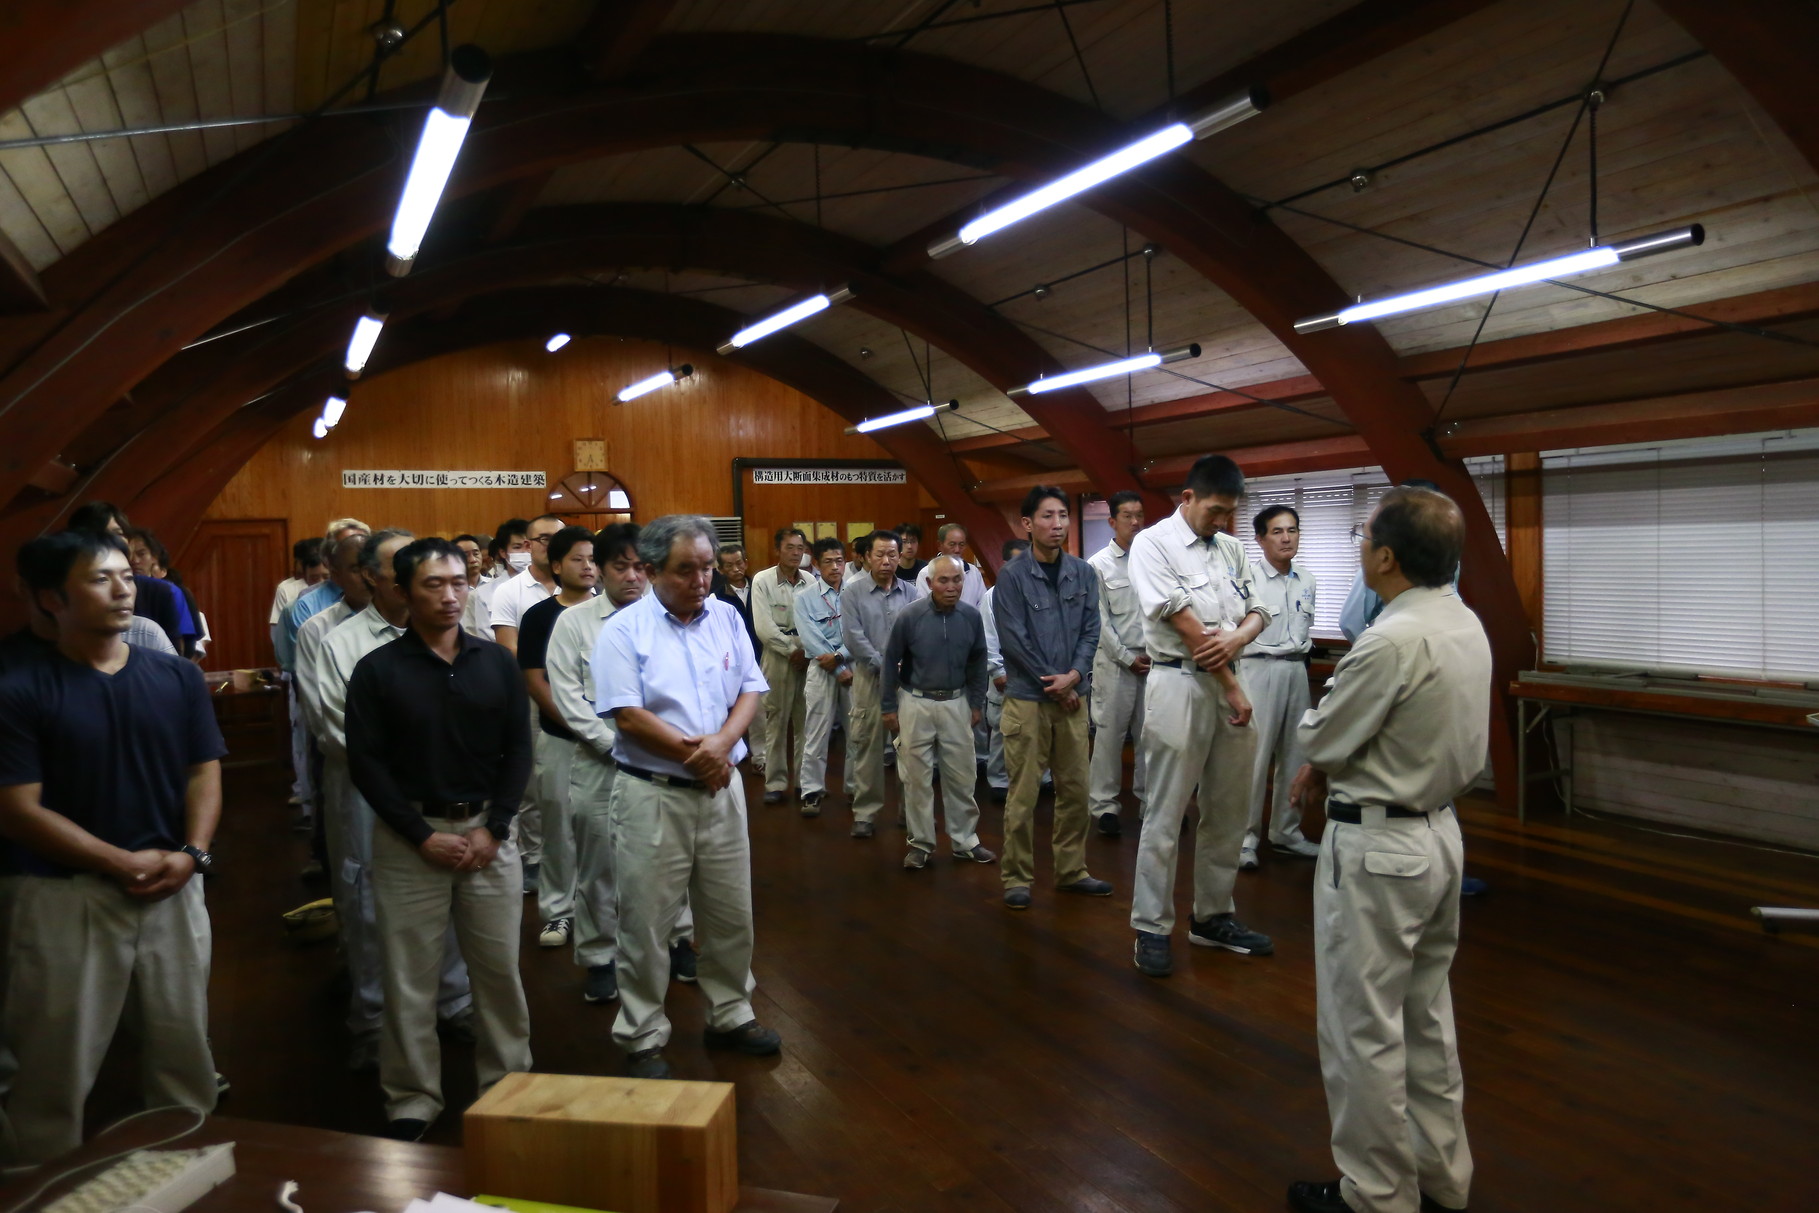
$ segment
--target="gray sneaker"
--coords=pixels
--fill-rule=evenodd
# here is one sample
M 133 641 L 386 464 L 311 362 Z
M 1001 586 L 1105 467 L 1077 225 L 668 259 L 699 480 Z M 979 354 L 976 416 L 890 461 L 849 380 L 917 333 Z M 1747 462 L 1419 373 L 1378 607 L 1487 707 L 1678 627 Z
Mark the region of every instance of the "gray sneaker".
M 1285 841 L 1272 841 L 1271 845 L 1273 850 L 1279 853 L 1305 859 L 1318 859 L 1320 852 L 1319 845 L 1303 837 Z
M 907 870 L 916 871 L 923 870 L 927 866 L 929 857 L 928 853 L 920 849 L 912 848 L 906 854 L 903 861 L 903 867 Z
M 873 823 L 868 821 L 855 821 L 850 832 L 852 838 L 869 839 L 875 836 L 875 827 Z
M 1264 956 L 1273 955 L 1273 943 L 1270 937 L 1245 927 L 1230 913 L 1192 921 L 1189 932 L 1190 943 L 1201 946 L 1223 948 L 1241 954 Z
M 955 848 L 952 853 L 955 861 L 989 864 L 995 862 L 997 855 L 982 845 L 977 845 L 969 850 Z

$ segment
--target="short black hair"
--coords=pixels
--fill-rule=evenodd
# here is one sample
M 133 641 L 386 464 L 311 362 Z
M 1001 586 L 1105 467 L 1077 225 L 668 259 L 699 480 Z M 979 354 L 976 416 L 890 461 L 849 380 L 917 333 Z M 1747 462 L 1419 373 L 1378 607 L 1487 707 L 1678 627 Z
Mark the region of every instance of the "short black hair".
M 1043 501 L 1051 498 L 1059 501 L 1065 510 L 1069 505 L 1068 495 L 1056 485 L 1036 485 L 1028 491 L 1022 501 L 1020 513 L 1021 517 L 1033 517 Z
M 1224 454 L 1211 454 L 1200 457 L 1193 465 L 1183 486 L 1197 497 L 1216 496 L 1240 497 L 1243 493 L 1245 481 L 1243 473 L 1236 463 Z
M 19 549 L 16 559 L 16 570 L 36 608 L 36 595 L 41 591 L 50 590 L 66 596 L 66 585 L 72 569 L 83 559 L 93 560 L 110 551 L 128 555 L 126 544 L 119 538 L 104 530 L 72 528 L 58 533 L 33 539 Z
M 780 549 L 788 536 L 794 535 L 802 539 L 805 545 L 810 542 L 806 533 L 799 528 L 793 527 L 787 527 L 776 530 L 774 537 L 774 548 Z
M 451 541 L 440 537 L 431 536 L 414 540 L 395 553 L 393 559 L 393 570 L 399 586 L 409 590 L 416 570 L 424 563 L 434 560 L 453 558 L 465 571 L 465 557 Z
M 1272 520 L 1285 513 L 1293 517 L 1298 528 L 1300 522 L 1298 511 L 1288 505 L 1278 503 L 1266 507 L 1256 514 L 1253 521 L 1254 533 L 1259 537 L 1264 535 Z
M 909 522 L 898 524 L 894 529 L 901 539 L 899 540 L 913 538 L 919 541 L 923 538 L 922 528 L 917 524 Z
M 457 545 L 464 541 L 475 543 L 479 547 L 483 549 L 486 545 L 479 536 L 469 533 L 464 533 L 454 536 L 451 542 Z
M 322 536 L 313 536 L 293 543 L 292 549 L 294 562 L 304 568 L 314 567 L 327 563 L 322 549 L 324 541 Z
M 897 531 L 886 529 L 878 529 L 867 534 L 859 541 L 865 545 L 864 551 L 868 556 L 871 549 L 878 541 L 887 540 L 901 547 L 901 541 Z
M 1383 496 L 1368 527 L 1372 544 L 1393 550 L 1402 574 L 1416 586 L 1432 588 L 1450 585 L 1460 563 L 1465 535 L 1464 519 L 1456 504 L 1444 494 L 1430 489 L 1397 487 Z
M 873 542 L 873 536 L 876 532 L 868 532 L 853 541 L 853 551 L 862 559 L 868 555 Z
M 560 563 L 569 553 L 576 544 L 584 542 L 594 544 L 595 534 L 589 528 L 577 525 L 565 526 L 549 539 L 548 556 L 552 564 Z
M 840 553 L 844 561 L 845 553 L 845 545 L 836 537 L 826 537 L 816 541 L 811 547 L 812 559 L 818 564 L 822 556 L 827 552 L 832 551 Z M 870 539 L 871 535 L 867 535 L 859 542 L 864 543 Z
M 730 542 L 721 544 L 716 551 L 716 561 L 735 554 L 745 555 L 745 548 L 742 543 Z
M 169 551 L 152 530 L 145 528 L 130 528 L 127 533 L 130 548 L 130 541 L 136 539 L 144 544 L 156 562 L 170 572 L 172 561 Z
M 125 514 L 111 502 L 96 500 L 84 504 L 71 512 L 68 521 L 68 529 L 95 532 L 106 532 L 110 522 L 117 522 L 123 532 L 130 525 Z
M 521 518 L 513 518 L 503 521 L 497 528 L 488 549 L 495 557 L 503 554 L 514 538 L 524 536 L 528 529 L 528 520 Z
M 1013 538 L 1005 541 L 1001 546 L 1001 561 L 1007 562 L 1031 548 L 1031 542 L 1027 539 Z
M 1141 507 L 1143 503 L 1142 495 L 1133 490 L 1123 490 L 1115 493 L 1107 499 L 1107 503 L 1109 516 L 1115 518 L 1123 505 L 1135 503 Z
M 640 529 L 638 524 L 627 522 L 610 524 L 599 531 L 595 537 L 595 562 L 602 565 L 617 558 L 629 548 L 634 560 L 638 560 L 637 542 Z

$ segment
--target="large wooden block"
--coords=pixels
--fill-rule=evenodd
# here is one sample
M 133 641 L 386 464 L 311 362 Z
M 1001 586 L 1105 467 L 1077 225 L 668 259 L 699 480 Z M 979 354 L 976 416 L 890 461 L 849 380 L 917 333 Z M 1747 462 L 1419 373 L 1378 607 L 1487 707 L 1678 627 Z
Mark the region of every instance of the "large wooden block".
M 466 1111 L 464 1152 L 470 1191 L 622 1213 L 730 1213 L 739 1199 L 733 1086 L 721 1083 L 516 1073 L 508 1075 Z

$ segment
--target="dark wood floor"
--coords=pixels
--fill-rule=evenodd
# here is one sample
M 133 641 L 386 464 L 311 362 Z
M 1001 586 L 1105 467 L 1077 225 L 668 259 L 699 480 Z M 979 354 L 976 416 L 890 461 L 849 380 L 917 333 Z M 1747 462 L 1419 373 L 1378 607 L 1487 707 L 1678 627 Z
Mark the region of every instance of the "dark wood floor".
M 760 1060 L 705 1053 L 699 993 L 674 986 L 672 1059 L 681 1076 L 736 1083 L 744 1181 L 840 1197 L 846 1210 L 1277 1210 L 1289 1180 L 1331 1175 L 1314 1034 L 1309 862 L 1274 861 L 1240 881 L 1240 916 L 1277 939 L 1275 958 L 1251 959 L 1177 946 L 1177 975 L 1154 982 L 1132 968 L 1127 920 L 1134 841 L 1091 840 L 1092 869 L 1118 886 L 1110 900 L 1039 896 L 1028 913 L 1003 910 L 996 868 L 937 863 L 918 875 L 900 870 L 903 834 L 888 827 L 871 843 L 850 840 L 843 811 L 805 823 L 792 808 L 753 808 L 759 1016 L 784 1034 L 783 1056 Z M 1480 1213 L 1549 1210 L 1776 1210 L 1812 1207 L 1816 1181 L 1819 951 L 1811 937 L 1764 938 L 1744 915 L 1752 902 L 1819 904 L 1819 863 L 1584 822 L 1532 821 L 1526 835 L 1487 805 L 1465 806 L 1470 867 L 1494 884 L 1490 896 L 1469 903 L 1454 982 Z M 282 941 L 278 913 L 322 893 L 295 877 L 305 847 L 291 831 L 276 767 L 234 770 L 210 900 L 216 932 L 212 1030 L 219 1066 L 234 1082 L 224 1113 L 365 1132 L 381 1127 L 377 1081 L 347 1075 L 333 945 L 296 949 Z M 535 948 L 528 910 L 524 964 L 539 1070 L 616 1073 L 609 1008 L 586 1006 L 569 956 Z M 448 1049 L 452 1108 L 472 1097 L 471 1056 Z M 97 1117 L 128 1106 L 117 1066 L 91 1109 Z M 448 1113 L 431 1140 L 459 1141 L 459 1116 Z M 996 848 L 1000 813 L 989 809 L 982 835 Z

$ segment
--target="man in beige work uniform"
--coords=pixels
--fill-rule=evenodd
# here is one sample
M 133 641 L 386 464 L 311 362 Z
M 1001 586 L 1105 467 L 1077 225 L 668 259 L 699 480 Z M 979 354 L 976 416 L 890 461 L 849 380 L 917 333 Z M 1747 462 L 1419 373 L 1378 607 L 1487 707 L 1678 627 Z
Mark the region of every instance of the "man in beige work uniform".
M 777 563 L 751 577 L 751 617 L 760 648 L 761 671 L 769 689 L 762 702 L 764 749 L 766 755 L 764 805 L 783 804 L 800 764 L 806 725 L 806 676 L 808 660 L 798 635 L 794 615 L 794 596 L 812 580 L 803 570 L 809 542 L 800 528 L 783 528 L 775 536 Z
M 1485 763 L 1492 662 L 1484 628 L 1450 586 L 1464 544 L 1464 519 L 1451 499 L 1427 489 L 1396 488 L 1379 503 L 1360 547 L 1361 576 L 1387 605 L 1338 665 L 1330 694 L 1304 717 L 1298 733 L 1308 761 L 1294 783 L 1302 809 L 1325 803 L 1327 821 L 1314 883 L 1318 1039 L 1340 1180 L 1291 1185 L 1288 1204 L 1300 1213 L 1410 1213 L 1466 1208 L 1473 1168 L 1461 1114 L 1463 1093 L 1448 978 L 1458 939 L 1463 840 L 1450 800 L 1473 782 Z

